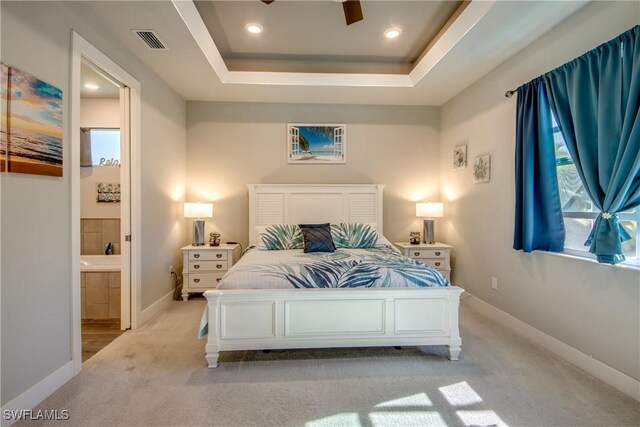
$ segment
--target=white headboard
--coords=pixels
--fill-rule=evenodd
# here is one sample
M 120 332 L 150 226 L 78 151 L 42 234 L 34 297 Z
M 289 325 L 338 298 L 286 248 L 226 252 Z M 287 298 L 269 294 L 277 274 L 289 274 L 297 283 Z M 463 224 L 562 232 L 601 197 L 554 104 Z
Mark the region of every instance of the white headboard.
M 383 235 L 383 185 L 377 184 L 335 184 L 331 185 L 319 184 L 249 184 L 249 244 L 256 244 L 258 238 L 254 226 L 261 225 L 280 224 L 357 222 L 362 223 L 375 223 L 378 232 Z

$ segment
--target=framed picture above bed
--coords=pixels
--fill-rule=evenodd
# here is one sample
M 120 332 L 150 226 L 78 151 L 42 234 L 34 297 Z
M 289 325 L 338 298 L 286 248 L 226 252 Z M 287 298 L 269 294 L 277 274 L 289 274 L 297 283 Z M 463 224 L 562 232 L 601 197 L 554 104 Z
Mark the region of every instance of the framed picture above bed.
M 346 124 L 304 124 L 290 123 L 288 126 L 287 138 L 288 154 L 288 163 L 297 164 L 342 164 L 346 163 Z

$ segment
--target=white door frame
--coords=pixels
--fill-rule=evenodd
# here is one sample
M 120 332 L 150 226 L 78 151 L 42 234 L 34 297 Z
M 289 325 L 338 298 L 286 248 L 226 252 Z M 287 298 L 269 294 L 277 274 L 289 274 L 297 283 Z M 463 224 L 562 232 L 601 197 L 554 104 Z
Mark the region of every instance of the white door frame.
M 71 195 L 71 303 L 72 357 L 75 376 L 82 368 L 80 264 L 80 97 L 81 62 L 83 58 L 95 65 L 123 85 L 129 88 L 130 98 L 130 165 L 130 197 L 122 197 L 123 212 L 130 212 L 130 230 L 126 230 L 126 225 L 121 228 L 122 268 L 122 274 L 130 277 L 130 301 L 131 329 L 137 328 L 141 310 L 141 247 L 140 243 L 141 229 L 141 184 L 140 149 L 141 134 L 140 130 L 141 112 L 140 83 L 128 73 L 76 32 L 72 30 L 70 88 L 70 99 L 71 121 L 70 125 L 71 143 L 71 165 L 70 169 Z M 130 264 L 126 262 L 127 244 L 124 238 L 127 234 L 132 236 L 130 246 Z M 125 203 L 131 203 L 128 210 Z

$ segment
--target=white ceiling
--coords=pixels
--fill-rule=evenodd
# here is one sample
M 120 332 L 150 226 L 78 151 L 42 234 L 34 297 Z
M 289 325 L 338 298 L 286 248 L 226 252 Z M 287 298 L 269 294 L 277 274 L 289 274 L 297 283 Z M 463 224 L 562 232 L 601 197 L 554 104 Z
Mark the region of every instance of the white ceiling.
M 134 1 L 112 2 L 72 2 L 70 6 L 87 16 L 100 28 L 110 33 L 152 69 L 186 100 L 199 100 L 255 102 L 333 103 L 399 105 L 441 105 L 586 4 L 586 1 L 474 1 L 438 39 L 411 74 L 376 75 L 373 67 L 368 74 L 331 74 L 329 69 L 314 73 L 250 72 L 229 70 L 202 19 L 196 10 L 195 19 L 204 30 L 200 33 L 194 30 L 194 17 L 182 17 L 176 8 L 195 7 L 189 0 L 180 0 L 175 7 L 170 1 Z M 376 42 L 364 43 L 360 34 L 350 41 L 351 47 L 339 43 L 334 51 L 309 50 L 316 55 L 334 60 L 341 57 L 354 57 L 353 45 L 361 42 L 367 45 L 366 63 L 383 58 L 406 58 L 415 55 L 418 44 L 416 35 L 397 54 L 385 49 L 376 50 Z M 142 28 L 154 30 L 168 47 L 167 51 L 151 51 L 129 30 Z M 274 53 L 278 55 L 300 55 L 300 49 L 263 46 L 260 51 L 232 41 L 237 36 L 229 36 L 228 45 L 239 52 Z M 388 21 L 372 12 L 369 2 L 363 2 L 364 21 L 352 25 L 364 24 L 372 34 L 387 25 Z M 345 25 L 339 9 L 314 18 L 328 28 L 335 25 L 337 12 L 340 24 Z M 310 5 L 331 7 L 336 5 L 303 2 L 290 6 L 300 14 Z M 310 32 L 304 36 L 307 44 L 324 37 L 320 32 Z M 288 5 L 278 6 L 279 0 L 269 5 L 251 5 L 274 8 L 272 14 Z M 410 8 L 424 6 L 405 2 L 382 2 L 395 5 L 399 8 L 406 3 Z M 270 21 L 262 21 L 266 31 L 271 29 Z
M 105 75 L 98 72 L 90 65 L 83 61 L 81 65 L 81 97 L 86 98 L 119 98 L 119 87 L 110 80 L 105 77 Z M 85 86 L 86 84 L 97 85 L 98 89 L 90 89 Z

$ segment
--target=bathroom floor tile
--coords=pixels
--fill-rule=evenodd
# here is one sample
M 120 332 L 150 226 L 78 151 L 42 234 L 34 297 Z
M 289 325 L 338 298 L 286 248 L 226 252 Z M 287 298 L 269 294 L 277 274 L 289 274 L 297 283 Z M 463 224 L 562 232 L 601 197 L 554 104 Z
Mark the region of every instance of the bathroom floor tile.
M 124 332 L 120 330 L 120 319 L 82 319 L 82 358 L 83 362 L 87 360 L 98 352 L 114 340 Z

